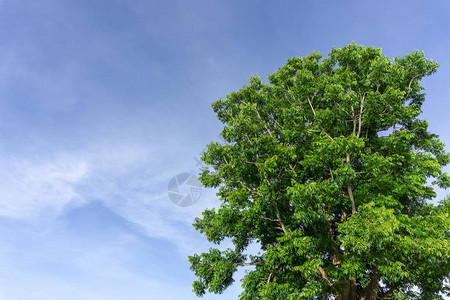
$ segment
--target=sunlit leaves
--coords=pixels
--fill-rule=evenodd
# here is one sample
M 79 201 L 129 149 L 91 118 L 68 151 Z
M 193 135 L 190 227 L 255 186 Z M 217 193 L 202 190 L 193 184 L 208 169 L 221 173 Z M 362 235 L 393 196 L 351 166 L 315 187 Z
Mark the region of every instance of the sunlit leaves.
M 428 122 L 420 118 L 422 102 L 426 99 L 420 80 L 436 71 L 438 64 L 417 51 L 392 60 L 382 54 L 381 49 L 359 46 L 354 43 L 344 47 L 333 48 L 327 58 L 318 53 L 288 59 L 285 65 L 269 76 L 266 83 L 258 75 L 250 77 L 248 85 L 211 104 L 224 128 L 221 134 L 226 143 L 211 143 L 201 158 L 209 168 L 202 170 L 200 179 L 204 186 L 218 188 L 221 208 L 205 211 L 202 217 L 195 220 L 194 226 L 211 242 L 218 244 L 229 238 L 235 249 L 222 252 L 216 249 L 189 258 L 197 278 L 193 290 L 200 296 L 207 291 L 220 293 L 233 282 L 232 274 L 240 265 L 251 266 L 242 282 L 244 290 L 240 299 L 375 299 L 439 299 L 440 292 L 445 293 L 444 281 L 450 274 L 450 240 L 449 201 L 443 201 L 439 207 L 426 203 L 436 195 L 430 181 L 444 188 L 450 186 L 450 177 L 441 169 L 450 162 L 450 157 L 437 135 L 428 132 Z M 249 244 L 257 242 L 261 250 L 246 257 Z

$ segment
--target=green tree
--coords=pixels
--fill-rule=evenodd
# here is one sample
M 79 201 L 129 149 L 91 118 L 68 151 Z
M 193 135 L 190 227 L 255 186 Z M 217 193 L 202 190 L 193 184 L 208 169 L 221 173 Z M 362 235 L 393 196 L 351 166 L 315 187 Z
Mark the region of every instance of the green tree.
M 266 84 L 257 76 L 250 77 L 249 84 L 212 104 L 214 111 L 225 125 L 221 134 L 225 143 L 210 143 L 202 158 L 209 168 L 202 171 L 200 179 L 204 186 L 217 188 L 221 204 L 219 209 L 206 210 L 201 218 L 196 219 L 194 225 L 211 242 L 218 244 L 225 239 L 231 239 L 234 248 L 223 251 L 215 249 L 188 257 L 197 278 L 192 287 L 198 296 L 207 292 L 222 293 L 233 281 L 233 273 L 241 266 L 251 266 L 242 280 L 243 291 L 239 299 L 442 299 L 442 295 L 449 295 L 448 280 L 450 272 L 450 202 L 448 198 L 435 206 L 428 201 L 436 196 L 432 183 L 446 189 L 450 184 L 449 176 L 441 170 L 449 161 L 449 156 L 438 136 L 427 131 L 428 122 L 419 118 L 425 97 L 420 80 L 436 71 L 438 64 L 424 57 L 424 53 L 418 51 L 390 60 L 378 48 L 359 46 L 353 43 L 345 47 L 333 48 L 326 59 L 318 53 L 288 59 L 285 65 L 269 76 Z M 254 242 L 262 249 L 257 253 L 248 253 L 247 247 Z

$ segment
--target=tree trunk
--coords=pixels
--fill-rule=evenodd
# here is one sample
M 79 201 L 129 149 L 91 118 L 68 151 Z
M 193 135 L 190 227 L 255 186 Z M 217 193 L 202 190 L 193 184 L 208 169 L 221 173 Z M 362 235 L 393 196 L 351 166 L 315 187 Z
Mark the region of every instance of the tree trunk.
M 381 274 L 379 270 L 375 267 L 374 273 L 370 281 L 364 289 L 358 294 L 356 284 L 355 278 L 350 279 L 349 281 L 345 283 L 342 294 L 341 293 L 336 296 L 336 300 L 377 300 L 377 295 L 379 284 L 381 278 Z
M 342 293 L 335 298 L 338 300 L 357 300 L 356 284 L 356 280 L 353 278 L 345 284 L 344 288 Z
M 377 298 L 377 294 L 379 285 L 380 277 L 381 279 L 381 274 L 379 270 L 375 266 L 374 273 L 372 277 L 372 278 L 368 284 L 364 289 L 363 291 L 363 295 L 362 299 L 367 300 L 376 300 Z

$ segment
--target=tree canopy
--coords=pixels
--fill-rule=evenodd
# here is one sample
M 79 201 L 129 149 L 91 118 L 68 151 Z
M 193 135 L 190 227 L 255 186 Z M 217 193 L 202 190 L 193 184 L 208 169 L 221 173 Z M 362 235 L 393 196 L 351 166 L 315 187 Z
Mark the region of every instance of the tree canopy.
M 448 198 L 435 205 L 429 203 L 436 195 L 433 186 L 448 188 L 450 179 L 442 169 L 449 162 L 450 158 L 438 136 L 429 132 L 427 121 L 420 118 L 425 95 L 420 80 L 435 72 L 439 65 L 419 50 L 392 60 L 382 54 L 381 48 L 365 47 L 353 43 L 345 47 L 333 48 L 326 58 L 315 52 L 303 57 L 292 57 L 264 82 L 257 76 L 251 76 L 248 85 L 211 104 L 224 128 L 221 134 L 225 142 L 209 144 L 201 159 L 210 167 L 201 171 L 200 180 L 204 186 L 218 188 L 219 208 L 204 211 L 202 218 L 196 218 L 194 225 L 209 241 L 219 245 L 225 239 L 231 239 L 233 247 L 227 250 L 212 248 L 207 252 L 188 257 L 197 279 L 193 284 L 194 292 L 200 296 L 207 292 L 221 293 L 233 283 L 233 274 L 239 267 L 249 266 L 242 281 L 243 290 L 239 299 L 443 299 L 443 295 L 449 295 L 448 280 L 450 273 L 450 202 Z M 247 248 L 254 242 L 262 250 L 249 254 Z

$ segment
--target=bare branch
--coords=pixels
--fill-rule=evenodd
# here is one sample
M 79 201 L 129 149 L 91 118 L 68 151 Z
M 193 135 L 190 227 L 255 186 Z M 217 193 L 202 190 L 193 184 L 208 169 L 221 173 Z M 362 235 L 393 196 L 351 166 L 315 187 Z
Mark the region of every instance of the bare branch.
M 358 131 L 357 135 L 358 139 L 360 136 L 362 125 L 362 116 L 365 110 L 364 109 L 364 105 L 366 93 L 364 93 L 361 99 L 360 108 L 359 118 L 358 123 L 359 123 L 358 127 Z
M 249 188 L 251 187 L 247 187 L 242 181 L 238 181 L 236 182 L 240 183 L 242 187 L 246 189 L 250 192 L 261 197 L 263 196 L 262 194 L 257 191 L 254 191 L 256 190 Z
M 394 125 L 392 124 L 388 125 L 388 126 L 378 129 L 377 132 L 380 132 L 385 131 L 389 129 Z
M 349 183 L 347 183 L 347 190 L 348 196 L 351 202 L 352 210 L 352 215 L 355 215 L 356 213 L 355 201 L 354 200 L 352 189 Z M 347 154 L 346 157 L 346 162 L 349 163 L 350 163 L 350 154 Z
M 274 222 L 279 222 L 279 220 L 277 219 L 273 219 L 265 217 L 260 217 L 263 219 Z
M 257 115 L 259 119 L 263 122 L 264 126 L 269 134 L 270 134 L 271 137 L 272 135 L 271 131 L 268 127 L 265 121 L 263 120 L 258 111 L 255 106 L 255 110 Z
M 290 163 L 289 165 L 290 171 L 295 174 L 296 172 L 295 173 L 295 168 L 297 164 L 295 164 L 293 168 Z
M 403 101 L 406 101 L 408 98 L 411 92 L 411 87 L 412 83 L 416 77 L 417 76 L 413 76 L 411 79 L 411 81 L 409 83 L 408 87 L 408 91 L 406 95 L 405 96 Z
M 269 116 L 276 124 L 280 129 L 284 129 L 283 128 L 275 119 L 272 115 L 273 114 L 269 114 Z
M 316 113 L 309 97 L 308 95 L 307 98 L 307 99 L 312 111 L 315 116 L 316 114 Z
M 287 233 L 287 231 L 283 222 L 281 218 L 280 214 L 276 200 L 275 196 L 273 202 L 275 209 L 277 218 L 282 230 L 286 235 Z
M 353 134 L 357 133 L 356 132 L 356 118 L 353 106 L 351 106 L 352 113 L 353 129 Z
M 261 266 L 265 264 L 262 262 L 252 262 L 250 263 L 235 263 L 235 266 Z
M 319 132 L 317 133 L 321 132 L 325 134 L 330 140 L 334 140 L 325 130 L 323 127 L 322 130 L 316 130 L 310 129 L 307 131 L 312 132 Z
M 329 286 L 333 286 L 333 284 L 329 279 L 327 274 L 323 268 L 321 267 L 323 266 L 319 266 L 319 272 L 320 272 L 322 276 L 326 281 Z

